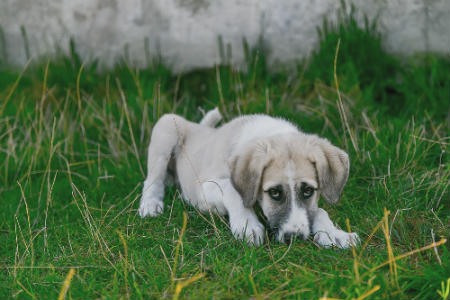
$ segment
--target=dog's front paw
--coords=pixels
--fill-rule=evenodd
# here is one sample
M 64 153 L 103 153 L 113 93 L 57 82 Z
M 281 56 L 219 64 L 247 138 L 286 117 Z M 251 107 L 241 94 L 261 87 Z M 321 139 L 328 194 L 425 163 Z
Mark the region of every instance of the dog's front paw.
M 240 240 L 244 240 L 250 245 L 256 246 L 260 246 L 264 242 L 265 228 L 258 220 L 254 220 L 250 219 L 241 224 L 232 226 L 233 235 L 234 235 L 236 239 Z
M 314 236 L 314 242 L 323 247 L 328 248 L 334 246 L 343 249 L 349 248 L 349 247 L 358 245 L 360 241 L 359 237 L 357 233 L 349 233 L 338 229 L 331 232 L 319 231 Z
M 143 218 L 148 216 L 153 217 L 160 215 L 163 211 L 163 203 L 161 200 L 157 200 L 151 199 L 152 200 L 147 199 L 146 201 L 141 201 L 141 203 L 138 211 L 139 215 Z

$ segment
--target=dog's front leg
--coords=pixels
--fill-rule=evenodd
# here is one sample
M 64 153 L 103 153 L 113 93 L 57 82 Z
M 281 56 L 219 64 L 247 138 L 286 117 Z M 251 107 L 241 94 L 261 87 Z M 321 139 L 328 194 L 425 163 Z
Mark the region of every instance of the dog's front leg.
M 242 199 L 239 193 L 235 189 L 229 179 L 218 179 L 203 183 L 203 190 L 206 198 L 212 203 L 220 203 L 220 206 L 224 207 L 229 218 L 230 228 L 235 238 L 239 240 L 244 240 L 251 245 L 258 246 L 263 243 L 265 234 L 265 229 L 259 220 L 254 210 L 250 208 L 245 207 Z
M 265 229 L 259 220 L 253 208 L 248 208 L 244 206 L 243 201 L 239 193 L 234 188 L 230 182 L 227 187 L 229 197 L 224 201 L 228 212 L 230 225 L 231 230 L 236 239 L 247 241 L 250 245 L 259 246 L 264 242 Z
M 348 248 L 351 246 L 356 246 L 359 242 L 359 238 L 357 233 L 349 233 L 342 230 L 336 227 L 331 220 L 327 212 L 321 208 L 319 208 L 316 213 L 314 217 L 312 228 L 312 232 L 315 242 L 320 245 L 327 248 L 330 247 L 335 246 L 339 248 Z
M 229 217 L 230 227 L 235 238 L 240 240 L 244 240 L 250 244 L 250 245 L 259 246 L 263 243 L 265 231 L 264 226 L 260 222 L 257 217 L 253 209 L 243 207 L 235 210 L 229 210 Z

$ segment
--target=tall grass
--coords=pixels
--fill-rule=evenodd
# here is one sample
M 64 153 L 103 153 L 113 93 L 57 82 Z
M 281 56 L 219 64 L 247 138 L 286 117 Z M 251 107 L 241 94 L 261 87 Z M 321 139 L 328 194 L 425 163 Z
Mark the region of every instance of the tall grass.
M 375 28 L 369 24 L 362 30 L 352 18 L 335 25 L 327 24 L 322 31 L 320 46 L 307 63 L 299 65 L 297 74 L 268 72 L 263 51 L 248 49 L 247 73 L 225 66 L 175 75 L 159 63 L 147 69 L 135 69 L 123 64 L 107 72 L 97 72 L 97 65 L 83 65 L 74 48 L 70 56 L 30 65 L 18 72 L 3 68 L 0 72 L 0 236 L 0 298 L 116 298 L 137 299 L 160 298 L 216 298 L 427 299 L 448 299 L 448 279 L 450 275 L 450 255 L 448 243 L 450 228 L 450 148 L 450 61 L 447 57 L 419 56 L 402 61 L 384 52 Z M 253 248 L 233 239 L 225 219 L 210 215 L 203 215 L 183 203 L 177 189 L 168 189 L 165 201 L 167 208 L 161 217 L 141 220 L 136 214 L 145 171 L 146 151 L 152 126 L 163 113 L 174 112 L 196 121 L 202 117 L 199 107 L 206 109 L 219 106 L 228 119 L 242 113 L 268 113 L 289 119 L 305 130 L 322 135 L 349 152 L 352 165 L 350 178 L 340 203 L 334 207 L 321 202 L 340 226 L 358 232 L 363 240 L 360 247 L 346 251 L 319 248 L 310 241 L 298 241 L 288 246 L 268 240 L 262 247 Z

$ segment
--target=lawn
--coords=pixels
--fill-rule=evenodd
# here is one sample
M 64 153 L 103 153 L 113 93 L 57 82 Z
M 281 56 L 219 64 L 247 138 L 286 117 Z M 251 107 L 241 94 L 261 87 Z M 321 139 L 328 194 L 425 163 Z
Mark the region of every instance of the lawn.
M 360 30 L 351 18 L 337 26 L 323 25 L 320 46 L 308 59 L 286 69 L 268 69 L 263 48 L 250 50 L 244 43 L 247 54 L 246 71 L 223 66 L 174 75 L 160 62 L 141 70 L 122 63 L 112 70 L 100 70 L 96 63 L 82 64 L 74 46 L 71 55 L 51 60 L 39 60 L 18 71 L 2 66 L 0 70 L 0 298 L 39 299 L 118 299 L 184 298 L 209 299 L 449 299 L 450 277 L 450 194 L 450 58 L 436 55 L 417 55 L 406 58 L 393 57 L 382 50 L 379 34 L 371 25 Z M 299 125 L 304 131 L 319 134 L 348 152 L 351 160 L 350 177 L 339 203 L 331 207 L 322 200 L 321 204 L 339 226 L 359 233 L 362 242 L 357 248 L 345 250 L 320 248 L 311 241 L 296 241 L 288 246 L 269 240 L 256 249 L 232 238 L 226 219 L 213 215 L 201 214 L 181 201 L 179 192 L 175 188 L 167 189 L 164 214 L 156 218 L 141 219 L 137 213 L 146 167 L 146 153 L 152 126 L 163 113 L 175 112 L 197 122 L 201 119 L 202 111 L 218 106 L 227 120 L 241 114 L 262 113 L 283 117 Z

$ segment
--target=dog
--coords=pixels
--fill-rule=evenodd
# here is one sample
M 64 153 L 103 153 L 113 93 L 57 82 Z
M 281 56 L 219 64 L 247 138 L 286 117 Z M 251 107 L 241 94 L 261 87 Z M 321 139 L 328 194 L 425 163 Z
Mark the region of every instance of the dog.
M 245 241 L 252 245 L 259 246 L 264 242 L 265 228 L 258 217 L 255 209 L 258 205 L 270 230 L 279 242 L 290 243 L 294 238 L 307 239 L 311 236 L 316 244 L 325 247 L 349 248 L 358 244 L 359 238 L 357 234 L 345 232 L 334 225 L 326 211 L 317 206 L 321 194 L 330 203 L 337 203 L 349 175 L 349 159 L 347 153 L 332 144 L 327 140 L 316 135 L 303 133 L 292 123 L 286 120 L 265 115 L 250 115 L 240 116 L 217 128 L 215 127 L 223 118 L 217 108 L 205 114 L 200 124 L 191 122 L 178 115 L 170 114 L 163 115 L 154 126 L 148 150 L 148 173 L 144 182 L 142 196 L 138 212 L 141 217 L 160 215 L 163 211 L 163 201 L 165 185 L 172 174 L 181 189 L 182 196 L 187 202 L 203 212 L 214 212 L 220 215 L 228 215 L 230 229 L 236 239 Z

